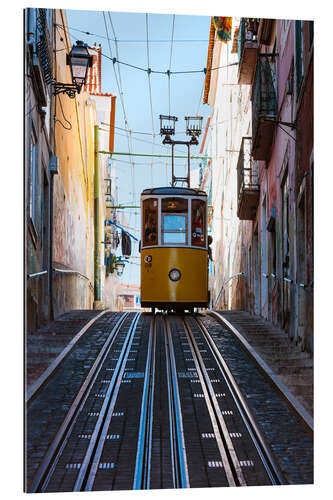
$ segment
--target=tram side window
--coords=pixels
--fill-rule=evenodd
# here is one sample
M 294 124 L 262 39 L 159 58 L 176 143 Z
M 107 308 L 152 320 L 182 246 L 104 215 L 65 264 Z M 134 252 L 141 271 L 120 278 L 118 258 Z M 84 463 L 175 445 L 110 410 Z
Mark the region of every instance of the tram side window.
M 157 245 L 158 241 L 158 199 L 147 199 L 143 201 L 143 246 Z
M 191 242 L 192 246 L 196 246 L 205 247 L 206 245 L 206 203 L 202 200 L 194 199 L 191 203 L 192 224 L 191 231 Z
M 187 199 L 175 198 L 167 198 L 162 200 L 162 220 L 163 242 L 166 245 L 170 244 L 187 245 L 187 220 L 188 204 Z

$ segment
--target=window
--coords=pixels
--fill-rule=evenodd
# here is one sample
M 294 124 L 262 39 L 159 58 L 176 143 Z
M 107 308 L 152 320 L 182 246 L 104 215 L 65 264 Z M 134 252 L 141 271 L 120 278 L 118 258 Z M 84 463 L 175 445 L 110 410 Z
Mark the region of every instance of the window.
M 162 222 L 163 240 L 163 244 L 170 244 L 187 245 L 187 224 L 188 200 L 179 198 L 167 198 L 162 200 Z
M 37 167 L 38 155 L 38 148 L 36 138 L 33 132 L 31 136 L 30 149 L 30 169 L 29 204 L 29 213 L 30 217 L 34 224 L 36 229 L 36 216 L 37 194 L 37 171 L 38 165 Z
M 191 203 L 192 224 L 191 231 L 191 242 L 192 246 L 206 247 L 206 202 L 198 199 L 194 199 Z
M 143 242 L 143 246 L 157 245 L 158 241 L 158 200 L 151 198 L 143 201 L 143 236 L 142 234 Z

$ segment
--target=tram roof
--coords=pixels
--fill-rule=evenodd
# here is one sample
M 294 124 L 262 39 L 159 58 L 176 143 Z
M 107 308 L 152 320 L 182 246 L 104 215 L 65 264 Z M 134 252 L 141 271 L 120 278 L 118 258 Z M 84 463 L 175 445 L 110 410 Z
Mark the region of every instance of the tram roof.
M 142 191 L 141 195 L 163 195 L 167 194 L 169 195 L 192 196 L 207 196 L 206 192 L 202 190 L 194 188 L 174 187 L 160 187 L 156 188 L 152 188 L 146 189 Z

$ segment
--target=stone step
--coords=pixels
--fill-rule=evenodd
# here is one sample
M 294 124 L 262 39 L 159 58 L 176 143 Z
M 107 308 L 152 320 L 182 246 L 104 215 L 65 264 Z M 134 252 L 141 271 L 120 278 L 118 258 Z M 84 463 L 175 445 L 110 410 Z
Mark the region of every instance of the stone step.
M 288 360 L 288 364 L 287 366 L 291 366 L 295 369 L 302 368 L 306 368 L 313 369 L 313 359 L 307 356 L 305 357 L 292 358 Z M 275 360 L 274 365 L 277 370 L 286 368 L 286 363 L 287 362 L 283 359 L 279 360 Z
M 282 375 L 285 374 L 292 375 L 296 375 L 303 374 L 305 377 L 308 373 L 312 375 L 313 371 L 313 367 L 311 366 L 301 365 L 295 366 L 294 363 L 285 364 L 283 365 L 279 364 L 277 365 L 274 363 L 273 367 L 275 372 Z

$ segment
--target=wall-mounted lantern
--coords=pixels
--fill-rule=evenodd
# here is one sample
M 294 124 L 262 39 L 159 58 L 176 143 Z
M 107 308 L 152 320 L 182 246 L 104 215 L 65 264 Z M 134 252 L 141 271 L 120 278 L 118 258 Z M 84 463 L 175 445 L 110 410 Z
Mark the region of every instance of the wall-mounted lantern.
M 125 266 L 125 262 L 119 259 L 119 260 L 116 261 L 115 266 L 115 267 L 117 274 L 119 277 L 122 276 Z
M 82 87 L 85 83 L 87 78 L 88 68 L 92 66 L 92 57 L 89 53 L 87 45 L 82 42 L 83 41 L 78 41 L 73 46 L 70 52 L 66 57 L 66 64 L 70 66 L 72 80 L 73 84 L 62 83 L 53 81 L 53 94 L 56 95 L 62 93 L 66 93 L 71 98 L 75 97 L 76 93 L 80 93 Z

